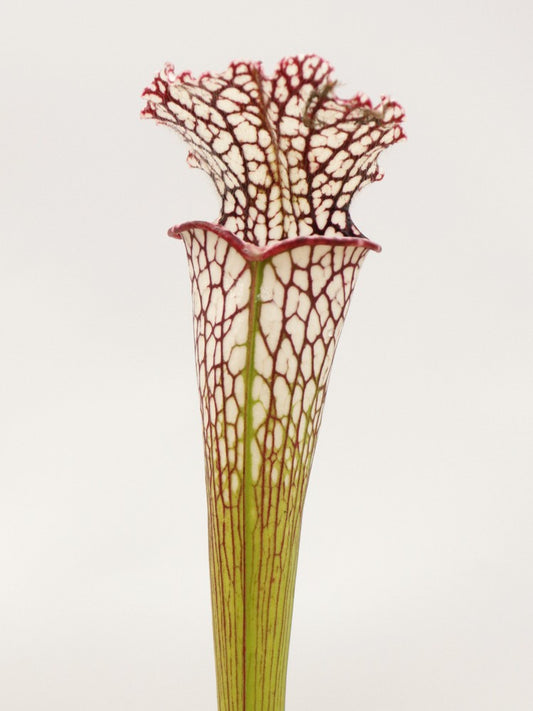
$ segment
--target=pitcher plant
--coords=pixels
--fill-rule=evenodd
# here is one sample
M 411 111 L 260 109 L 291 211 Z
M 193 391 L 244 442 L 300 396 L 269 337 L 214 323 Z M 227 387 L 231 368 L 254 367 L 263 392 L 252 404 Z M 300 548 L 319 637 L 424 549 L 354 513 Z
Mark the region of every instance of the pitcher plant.
M 381 249 L 360 232 L 350 218 L 349 205 L 354 193 L 370 182 L 382 178 L 376 161 L 382 150 L 404 138 L 401 106 L 385 97 L 375 106 L 361 93 L 348 100 L 336 97 L 332 66 L 316 55 L 282 59 L 271 77 L 266 77 L 259 62 L 234 62 L 222 74 L 178 74 L 168 64 L 143 93 L 147 103 L 141 115 L 173 128 L 189 144 L 188 164 L 202 168 L 212 177 L 223 205 L 216 222 L 190 221 L 171 228 L 169 234 L 184 241 L 191 276 L 196 360 L 204 438 L 211 589 L 218 703 L 218 711 L 280 711 L 284 710 L 287 665 L 302 512 L 333 358 L 359 269 L 368 251 Z

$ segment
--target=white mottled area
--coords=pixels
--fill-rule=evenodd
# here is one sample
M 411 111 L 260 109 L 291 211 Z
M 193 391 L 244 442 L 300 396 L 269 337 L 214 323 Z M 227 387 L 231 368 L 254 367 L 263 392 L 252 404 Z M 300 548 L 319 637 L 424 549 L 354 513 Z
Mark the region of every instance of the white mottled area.
M 246 364 L 249 323 L 249 308 L 251 288 L 251 275 L 248 264 L 238 251 L 214 233 L 198 228 L 182 234 L 187 253 L 191 278 L 198 378 L 204 427 L 207 465 L 210 472 L 217 472 L 217 480 L 212 483 L 225 506 L 232 506 L 237 501 L 241 486 L 240 478 L 244 460 L 242 441 L 246 392 L 243 376 Z
M 280 428 L 291 435 L 286 445 L 292 450 L 300 449 L 302 457 L 294 461 L 289 476 L 279 483 L 290 489 L 309 464 L 313 451 L 333 355 L 359 267 L 365 254 L 364 248 L 319 246 L 298 247 L 274 256 L 264 268 L 260 297 L 259 330 L 255 342 L 255 370 L 271 380 L 268 389 L 261 377 L 261 391 L 265 395 L 264 407 L 253 411 L 253 429 L 262 433 L 271 433 Z M 279 438 L 263 436 L 263 443 L 267 447 L 257 459 L 253 459 L 254 480 L 260 478 L 260 471 L 274 483 L 278 483 L 277 467 L 285 455 L 278 443 L 272 449 L 272 442 L 279 442 Z
M 292 487 L 306 472 L 312 455 L 331 363 L 359 266 L 366 252 L 364 247 L 316 245 L 299 246 L 273 256 L 262 265 L 253 265 L 216 233 L 197 228 L 183 234 L 191 273 L 198 375 L 206 440 L 206 455 L 209 472 L 218 473 L 213 485 L 225 506 L 237 503 L 242 488 L 235 480 L 241 476 L 245 455 L 243 437 L 246 420 L 246 409 L 249 404 L 253 442 L 250 477 L 253 482 L 268 480 L 273 485 Z M 250 305 L 255 300 L 255 339 L 250 343 Z M 292 452 L 299 451 L 288 471 L 285 461 L 287 448 Z M 247 372 L 248 360 L 253 354 L 251 374 Z M 257 280 L 252 292 L 252 271 Z

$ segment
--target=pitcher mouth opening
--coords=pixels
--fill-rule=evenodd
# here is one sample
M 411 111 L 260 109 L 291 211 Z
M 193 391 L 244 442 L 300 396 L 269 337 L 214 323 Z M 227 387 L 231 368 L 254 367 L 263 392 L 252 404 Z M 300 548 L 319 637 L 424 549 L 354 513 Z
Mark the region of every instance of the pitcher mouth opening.
M 315 246 L 322 245 L 364 248 L 371 251 L 380 252 L 382 247 L 363 236 L 353 237 L 342 235 L 313 235 L 287 238 L 279 240 L 270 240 L 267 244 L 260 246 L 250 242 L 245 242 L 239 237 L 219 224 L 202 221 L 189 221 L 171 227 L 168 231 L 168 236 L 177 239 L 181 239 L 183 233 L 199 229 L 213 233 L 225 241 L 249 261 L 262 261 L 273 256 L 300 246 Z

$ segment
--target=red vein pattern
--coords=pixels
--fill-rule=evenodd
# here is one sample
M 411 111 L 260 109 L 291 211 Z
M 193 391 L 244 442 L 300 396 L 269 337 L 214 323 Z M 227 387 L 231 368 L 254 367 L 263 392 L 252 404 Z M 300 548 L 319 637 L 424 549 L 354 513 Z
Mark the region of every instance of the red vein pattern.
M 365 239 L 328 238 L 325 244 L 287 240 L 282 251 L 255 259 L 234 244 L 234 236 L 205 223 L 189 223 L 175 229 L 186 245 L 192 284 L 195 338 L 205 443 L 214 624 L 220 710 L 277 711 L 283 708 L 291 617 L 302 510 L 333 356 L 360 265 L 370 246 Z
M 383 149 L 403 138 L 401 106 L 385 97 L 375 108 L 363 94 L 347 100 L 336 98 L 331 66 L 319 57 L 309 55 L 282 60 L 270 79 L 264 75 L 260 63 L 236 62 L 220 75 L 203 74 L 197 79 L 187 72 L 177 76 L 169 64 L 145 91 L 146 103 L 143 115 L 173 128 L 190 146 L 189 163 L 209 172 L 223 201 L 218 223 L 190 222 L 171 229 L 170 235 L 184 239 L 192 284 L 195 343 L 205 447 L 213 617 L 219 711 L 283 711 L 285 683 L 302 511 L 333 357 L 359 269 L 367 252 L 380 248 L 363 236 L 351 221 L 348 209 L 353 194 L 368 182 L 381 178 L 376 160 Z
M 177 131 L 190 146 L 189 163 L 204 169 L 213 179 L 222 200 L 222 211 L 218 222 L 243 240 L 263 245 L 272 240 L 320 234 L 362 236 L 350 219 L 348 210 L 353 194 L 366 184 L 381 177 L 376 160 L 384 148 L 404 138 L 401 124 L 404 115 L 400 105 L 384 97 L 375 108 L 364 94 L 345 100 L 332 95 L 335 85 L 332 66 L 316 55 L 283 59 L 271 78 L 264 77 L 260 63 L 235 62 L 221 75 L 203 74 L 197 79 L 187 72 L 177 76 L 172 65 L 167 65 L 144 92 L 147 102 L 142 116 L 153 118 Z

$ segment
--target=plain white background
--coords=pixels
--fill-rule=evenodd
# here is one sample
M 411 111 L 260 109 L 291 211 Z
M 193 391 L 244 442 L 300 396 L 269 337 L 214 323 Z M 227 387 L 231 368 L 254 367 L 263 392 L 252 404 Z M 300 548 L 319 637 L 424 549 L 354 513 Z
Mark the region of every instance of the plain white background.
M 262 59 L 268 72 L 282 56 L 315 51 L 334 63 L 344 97 L 364 90 L 375 100 L 385 92 L 405 105 L 409 141 L 383 154 L 384 182 L 366 188 L 351 206 L 355 223 L 384 249 L 365 262 L 336 359 L 305 512 L 288 681 L 287 711 L 342 709 L 375 711 L 529 711 L 533 706 L 533 531 L 532 364 L 533 360 L 531 208 L 532 180 L 532 10 L 527 0 L 381 3 L 273 0 L 269 2 L 36 2 L 10 2 L 0 23 L 1 128 L 0 199 L 1 206 L 0 707 L 6 711 L 158 711 L 215 709 L 200 422 L 194 371 L 189 285 L 183 246 L 165 237 L 169 225 L 188 219 L 214 219 L 219 203 L 207 177 L 185 166 L 186 149 L 175 135 L 139 118 L 141 90 L 168 59 L 180 69 L 221 71 L 232 58 Z

